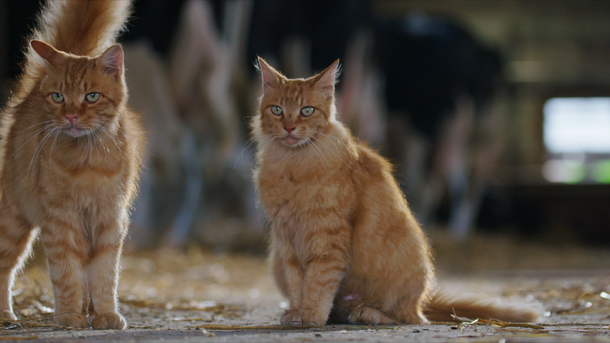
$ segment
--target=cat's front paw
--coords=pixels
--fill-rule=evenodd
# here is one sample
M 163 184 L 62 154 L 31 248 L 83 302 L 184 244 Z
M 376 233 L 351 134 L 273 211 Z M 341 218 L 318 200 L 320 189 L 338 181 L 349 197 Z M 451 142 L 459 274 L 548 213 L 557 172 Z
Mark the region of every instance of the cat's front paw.
M 86 316 L 81 314 L 69 313 L 63 314 L 55 315 L 55 321 L 57 325 L 62 326 L 76 328 L 88 328 L 89 326 Z
M 125 329 L 127 325 L 126 321 L 119 313 L 115 312 L 108 312 L 110 313 L 99 314 L 93 315 L 91 322 L 91 326 L 95 329 L 110 329 L 121 330 Z
M 282 325 L 299 326 L 311 326 L 324 325 L 328 319 L 327 316 L 321 315 L 311 310 L 286 310 L 282 316 L 280 321 Z
M 9 321 L 16 321 L 17 319 L 17 318 L 12 311 L 6 310 L 4 310 L 0 319 L 3 319 Z

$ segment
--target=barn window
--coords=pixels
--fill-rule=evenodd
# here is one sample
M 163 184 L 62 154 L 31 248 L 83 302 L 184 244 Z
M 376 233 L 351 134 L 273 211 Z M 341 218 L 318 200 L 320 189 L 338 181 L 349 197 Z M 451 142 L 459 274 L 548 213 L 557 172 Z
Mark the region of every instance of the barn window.
M 545 103 L 543 111 L 544 120 L 543 129 L 543 139 L 548 155 L 547 160 L 543 168 L 543 175 L 549 182 L 574 183 L 610 183 L 610 98 L 594 97 L 596 98 L 551 98 Z

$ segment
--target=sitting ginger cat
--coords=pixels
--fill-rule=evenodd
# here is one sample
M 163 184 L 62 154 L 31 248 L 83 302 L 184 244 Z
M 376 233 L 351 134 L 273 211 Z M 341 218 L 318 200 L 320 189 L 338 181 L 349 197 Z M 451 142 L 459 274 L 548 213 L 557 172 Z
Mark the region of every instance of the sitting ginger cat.
M 259 65 L 262 76 L 263 90 L 259 109 L 252 122 L 253 137 L 258 147 L 257 157 L 258 165 L 254 176 L 261 202 L 272 227 L 270 254 L 273 274 L 280 291 L 290 300 L 290 308 L 282 315 L 281 322 L 286 325 L 321 325 L 327 322 L 361 324 L 417 324 L 435 320 L 451 320 L 451 314 L 472 318 L 493 318 L 511 321 L 533 321 L 539 316 L 535 309 L 513 306 L 499 306 L 485 300 L 464 297 L 454 298 L 438 293 L 432 297 L 435 276 L 427 239 L 408 207 L 406 200 L 393 176 L 390 164 L 376 152 L 363 143 L 356 140 L 337 118 L 334 93 L 338 69 L 338 61 L 319 74 L 307 79 L 288 79 L 259 58 Z

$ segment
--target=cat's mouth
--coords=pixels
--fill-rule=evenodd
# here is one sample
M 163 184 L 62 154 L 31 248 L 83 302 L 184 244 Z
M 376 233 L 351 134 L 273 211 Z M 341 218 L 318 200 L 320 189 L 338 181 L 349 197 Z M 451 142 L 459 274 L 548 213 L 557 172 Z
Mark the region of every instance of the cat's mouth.
M 310 140 L 306 137 L 299 137 L 292 134 L 288 134 L 283 138 L 281 140 L 284 145 L 293 148 L 299 147 L 306 144 Z
M 78 137 L 86 135 L 90 133 L 91 131 L 90 129 L 80 128 L 78 128 L 74 126 L 71 127 L 62 129 L 64 130 L 62 131 L 72 137 Z
M 295 148 L 300 147 L 305 145 L 312 140 L 311 139 L 311 138 L 306 137 L 304 138 L 296 137 L 292 135 L 288 135 L 282 139 L 282 143 L 286 146 L 291 148 Z
M 298 143 L 301 140 L 291 135 L 287 135 L 283 140 L 284 143 L 288 145 L 292 146 Z

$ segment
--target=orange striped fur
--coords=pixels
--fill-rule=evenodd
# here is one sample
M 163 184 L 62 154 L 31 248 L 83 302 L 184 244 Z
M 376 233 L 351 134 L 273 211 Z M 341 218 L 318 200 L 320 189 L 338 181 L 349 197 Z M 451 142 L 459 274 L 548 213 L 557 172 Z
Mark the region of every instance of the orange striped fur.
M 115 40 L 129 14 L 130 1 L 79 0 L 75 1 L 48 1 L 41 15 L 39 25 L 28 48 L 26 65 L 18 85 L 19 89 L 3 111 L 0 188 L 0 310 L 4 318 L 15 319 L 11 304 L 10 291 L 15 274 L 22 265 L 38 230 L 47 255 L 55 299 L 55 321 L 60 325 L 101 329 L 123 329 L 127 325 L 117 308 L 117 291 L 120 256 L 129 221 L 129 209 L 136 193 L 138 173 L 142 158 L 143 132 L 137 116 L 126 107 L 127 97 L 122 50 Z M 99 92 L 99 98 L 88 102 L 86 95 Z M 59 102 L 53 94 L 62 94 Z
M 434 273 L 429 245 L 394 178 L 390 164 L 381 156 L 363 143 L 355 140 L 347 129 L 338 121 L 334 103 L 334 85 L 338 70 L 338 61 L 319 74 L 308 79 L 288 79 L 259 58 L 263 89 L 259 110 L 252 122 L 252 133 L 258 147 L 257 158 L 258 163 L 254 176 L 262 206 L 271 222 L 270 261 L 274 278 L 280 290 L 290 300 L 290 307 L 281 318 L 282 325 L 313 325 L 334 322 L 373 324 L 407 323 L 414 324 L 428 322 L 424 312 L 428 305 L 436 319 L 438 310 L 461 312 L 472 310 L 501 319 L 506 307 L 436 295 L 430 304 L 434 280 Z M 531 309 L 517 309 L 510 314 L 519 319 L 532 319 L 538 315 Z M 314 107 L 312 116 L 304 116 L 301 111 L 307 107 Z

